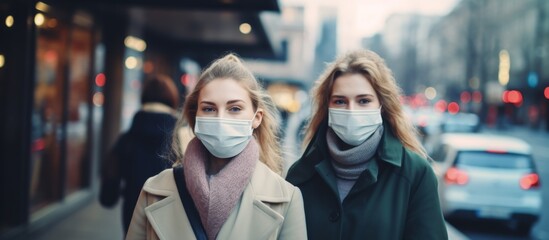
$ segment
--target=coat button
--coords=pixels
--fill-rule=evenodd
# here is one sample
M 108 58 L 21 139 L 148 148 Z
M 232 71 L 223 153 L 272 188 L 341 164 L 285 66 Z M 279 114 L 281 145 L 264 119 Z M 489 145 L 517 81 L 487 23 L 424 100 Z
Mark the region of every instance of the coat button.
M 331 222 L 335 222 L 339 220 L 340 215 L 339 211 L 335 211 L 330 214 L 329 219 Z

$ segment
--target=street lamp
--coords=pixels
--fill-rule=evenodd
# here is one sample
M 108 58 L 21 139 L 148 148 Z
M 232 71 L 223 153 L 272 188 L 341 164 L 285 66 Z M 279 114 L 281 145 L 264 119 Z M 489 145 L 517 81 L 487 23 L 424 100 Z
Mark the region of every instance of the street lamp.
M 502 86 L 506 86 L 508 84 L 509 80 L 509 74 L 511 62 L 510 63 L 510 58 L 509 54 L 507 50 L 504 49 L 500 51 L 499 56 L 499 67 L 498 78 L 499 82 Z

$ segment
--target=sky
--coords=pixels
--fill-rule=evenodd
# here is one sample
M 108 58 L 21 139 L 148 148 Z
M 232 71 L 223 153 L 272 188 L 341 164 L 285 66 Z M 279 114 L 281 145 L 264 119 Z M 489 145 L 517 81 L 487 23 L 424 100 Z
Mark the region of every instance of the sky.
M 357 5 L 352 8 L 356 10 L 355 30 L 358 35 L 367 36 L 371 36 L 378 32 L 382 29 L 386 19 L 392 14 L 397 13 L 420 13 L 426 15 L 445 15 L 450 12 L 459 1 L 460 0 L 356 0 Z

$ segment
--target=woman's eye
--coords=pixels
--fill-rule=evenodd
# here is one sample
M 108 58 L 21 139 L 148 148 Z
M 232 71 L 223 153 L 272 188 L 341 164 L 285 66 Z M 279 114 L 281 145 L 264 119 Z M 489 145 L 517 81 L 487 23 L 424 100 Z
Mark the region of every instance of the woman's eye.
M 237 112 L 243 110 L 239 107 L 233 106 L 234 107 L 230 107 L 229 110 L 231 112 Z
M 215 111 L 215 109 L 211 107 L 203 107 L 202 110 L 204 112 L 211 112 Z
M 345 104 L 345 101 L 341 99 L 337 99 L 332 102 L 337 105 L 341 105 Z
M 359 99 L 358 103 L 361 104 L 366 104 L 372 102 L 368 99 Z

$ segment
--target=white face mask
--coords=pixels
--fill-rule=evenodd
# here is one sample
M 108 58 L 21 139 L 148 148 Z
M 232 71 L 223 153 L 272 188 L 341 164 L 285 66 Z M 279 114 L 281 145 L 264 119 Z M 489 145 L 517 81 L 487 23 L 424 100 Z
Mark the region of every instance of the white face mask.
M 197 138 L 198 138 L 213 156 L 220 158 L 228 158 L 233 157 L 240 153 L 247 145 L 251 139 L 253 131 L 252 126 L 252 120 L 246 120 L 230 119 L 214 117 L 196 117 L 195 127 L 194 131 Z
M 381 106 L 379 109 L 369 110 L 350 110 L 329 108 L 329 120 L 328 125 L 332 128 L 339 138 L 349 145 L 358 146 L 371 136 L 382 123 L 381 110 Z

